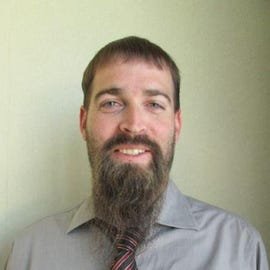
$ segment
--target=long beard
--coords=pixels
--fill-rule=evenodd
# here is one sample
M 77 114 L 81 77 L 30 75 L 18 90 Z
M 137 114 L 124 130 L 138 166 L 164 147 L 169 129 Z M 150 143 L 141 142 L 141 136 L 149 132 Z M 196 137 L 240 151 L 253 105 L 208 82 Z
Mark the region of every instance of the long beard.
M 132 138 L 124 134 L 120 134 L 112 139 L 108 140 L 101 149 L 97 149 L 96 142 L 91 140 L 87 141 L 89 157 L 92 169 L 93 179 L 93 193 L 95 214 L 100 219 L 117 228 L 118 231 L 122 232 L 131 227 L 136 227 L 145 238 L 153 226 L 160 212 L 164 191 L 167 185 L 169 172 L 173 158 L 174 140 L 170 143 L 168 153 L 166 157 L 163 156 L 160 147 L 154 142 L 150 140 L 145 136 L 139 136 Z M 117 162 L 110 157 L 110 150 L 121 143 L 128 144 L 142 144 L 150 148 L 152 155 L 152 161 L 144 167 L 139 165 L 134 164 Z

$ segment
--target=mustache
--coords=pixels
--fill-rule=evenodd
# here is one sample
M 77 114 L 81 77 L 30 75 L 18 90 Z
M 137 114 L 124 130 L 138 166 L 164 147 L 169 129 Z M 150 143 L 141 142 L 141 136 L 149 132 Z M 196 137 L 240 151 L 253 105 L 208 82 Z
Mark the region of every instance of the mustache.
M 122 133 L 117 135 L 112 138 L 107 140 L 102 149 L 104 152 L 108 151 L 117 146 L 121 144 L 140 144 L 146 146 L 151 150 L 156 153 L 156 152 L 160 152 L 160 148 L 158 144 L 152 140 L 146 135 L 141 135 L 133 136 L 133 137 L 126 134 L 122 134 Z

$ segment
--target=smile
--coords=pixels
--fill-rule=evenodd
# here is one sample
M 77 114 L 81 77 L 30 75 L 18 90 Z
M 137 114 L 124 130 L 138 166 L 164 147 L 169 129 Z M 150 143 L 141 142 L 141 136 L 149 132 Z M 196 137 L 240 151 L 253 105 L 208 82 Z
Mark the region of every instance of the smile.
M 126 155 L 130 155 L 134 156 L 139 155 L 146 152 L 145 150 L 141 149 L 121 149 L 117 151 L 119 151 L 119 152 L 124 154 Z

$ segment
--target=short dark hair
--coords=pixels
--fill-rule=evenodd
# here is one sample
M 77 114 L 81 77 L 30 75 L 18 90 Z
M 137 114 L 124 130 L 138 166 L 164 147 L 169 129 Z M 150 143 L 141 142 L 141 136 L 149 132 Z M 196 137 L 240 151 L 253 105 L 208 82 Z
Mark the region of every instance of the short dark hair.
M 178 68 L 173 59 L 162 48 L 146 39 L 134 36 L 123 38 L 112 42 L 101 48 L 90 62 L 84 72 L 82 82 L 82 87 L 84 95 L 84 99 L 83 104 L 85 108 L 88 108 L 90 102 L 91 86 L 96 72 L 98 68 L 106 64 L 113 59 L 120 57 L 127 61 L 134 59 L 141 59 L 147 62 L 150 62 L 157 66 L 161 70 L 164 66 L 168 68 L 171 74 L 173 82 L 174 88 L 174 105 L 175 111 L 180 110 L 180 76 Z

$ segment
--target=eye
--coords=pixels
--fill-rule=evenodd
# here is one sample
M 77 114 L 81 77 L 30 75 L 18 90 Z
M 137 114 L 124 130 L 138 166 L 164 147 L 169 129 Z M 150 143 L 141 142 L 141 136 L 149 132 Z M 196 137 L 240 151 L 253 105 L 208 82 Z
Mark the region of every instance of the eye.
M 157 102 L 149 102 L 147 105 L 148 108 L 154 111 L 165 110 L 165 108 L 161 103 Z
M 122 109 L 123 105 L 123 104 L 117 101 L 111 100 L 107 100 L 109 101 L 105 101 L 100 104 L 100 109 L 101 111 L 110 113 L 111 112 L 116 112 Z

